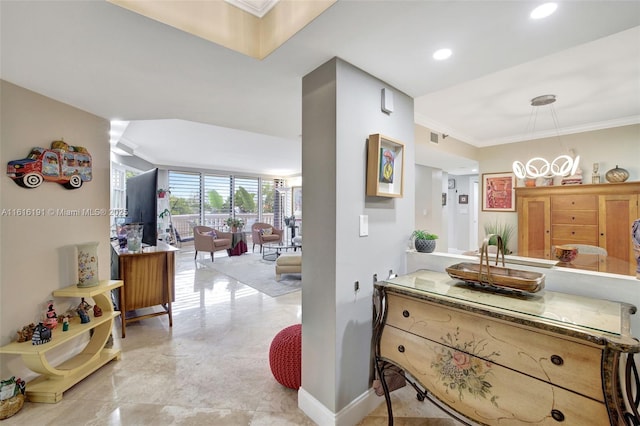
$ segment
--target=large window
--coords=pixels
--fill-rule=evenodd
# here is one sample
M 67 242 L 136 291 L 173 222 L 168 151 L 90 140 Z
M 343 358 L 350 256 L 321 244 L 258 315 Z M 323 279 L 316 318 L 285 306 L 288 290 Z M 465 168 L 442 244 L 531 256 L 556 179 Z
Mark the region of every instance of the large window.
M 193 238 L 193 227 L 201 222 L 200 220 L 202 207 L 201 186 L 200 181 L 202 176 L 198 173 L 181 172 L 169 171 L 169 188 L 171 192 L 169 200 L 173 226 L 176 231 L 177 237 L 182 240 Z
M 258 221 L 273 224 L 278 227 L 282 227 L 279 221 L 283 214 L 279 209 L 284 207 L 275 198 L 275 185 L 273 180 L 262 178 L 175 171 L 169 171 L 170 205 L 173 225 L 182 240 L 193 238 L 193 226 L 201 224 L 218 229 L 226 229 L 225 219 L 232 217 L 242 219 L 247 230 L 253 223 Z

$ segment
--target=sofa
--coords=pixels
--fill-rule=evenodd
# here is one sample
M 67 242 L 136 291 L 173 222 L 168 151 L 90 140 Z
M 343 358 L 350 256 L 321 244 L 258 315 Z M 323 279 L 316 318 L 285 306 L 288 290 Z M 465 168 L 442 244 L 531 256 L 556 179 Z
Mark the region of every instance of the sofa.
M 301 274 L 302 270 L 302 253 L 293 252 L 295 253 L 283 253 L 276 259 L 275 272 L 276 278 L 276 282 L 280 280 L 282 274 Z
M 214 260 L 214 251 L 227 250 L 232 248 L 232 233 L 215 230 L 213 228 L 205 226 L 194 226 L 194 238 L 195 258 L 197 259 L 198 251 L 210 252 L 212 263 Z

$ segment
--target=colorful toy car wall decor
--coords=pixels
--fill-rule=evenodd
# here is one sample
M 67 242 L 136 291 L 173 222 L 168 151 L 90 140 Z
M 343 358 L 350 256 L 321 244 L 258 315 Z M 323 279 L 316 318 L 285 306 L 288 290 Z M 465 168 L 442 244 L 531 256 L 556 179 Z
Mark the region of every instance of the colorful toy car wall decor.
M 84 182 L 92 181 L 92 163 L 91 156 L 85 147 L 71 146 L 62 141 L 53 141 L 50 149 L 39 147 L 34 147 L 26 158 L 9 162 L 7 166 L 7 174 L 20 186 L 27 188 L 35 188 L 41 185 L 43 181 L 57 182 L 68 189 L 76 189 L 81 187 Z

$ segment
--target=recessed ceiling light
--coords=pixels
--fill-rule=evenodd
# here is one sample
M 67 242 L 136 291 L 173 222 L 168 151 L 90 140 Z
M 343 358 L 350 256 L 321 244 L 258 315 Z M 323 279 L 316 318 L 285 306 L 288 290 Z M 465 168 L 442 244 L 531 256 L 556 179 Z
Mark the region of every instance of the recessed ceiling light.
M 437 60 L 442 60 L 447 59 L 452 55 L 452 51 L 451 50 L 447 48 L 437 50 L 433 55 L 433 58 Z
M 557 8 L 557 3 L 546 3 L 536 7 L 530 14 L 531 19 L 540 19 L 545 18 L 549 16 L 554 13 Z

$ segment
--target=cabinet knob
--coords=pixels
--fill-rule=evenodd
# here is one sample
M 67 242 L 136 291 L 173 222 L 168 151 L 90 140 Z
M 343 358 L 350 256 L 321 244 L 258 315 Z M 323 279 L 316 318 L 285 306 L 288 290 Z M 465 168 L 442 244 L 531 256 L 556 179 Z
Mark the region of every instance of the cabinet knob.
M 600 236 L 604 236 L 604 233 L 600 233 Z
M 405 351 L 405 347 L 403 345 L 399 345 L 398 347 L 398 351 L 401 353 L 404 353 Z
M 564 361 L 562 357 L 557 355 L 552 355 L 551 357 L 551 361 L 553 365 L 559 366 L 563 365 Z
M 551 417 L 552 415 L 553 419 L 559 422 L 563 422 L 565 418 L 564 414 L 559 410 L 553 409 L 551 412 Z
M 411 315 L 410 314 L 408 310 L 404 310 L 402 314 L 403 316 L 403 317 L 407 318 Z
M 575 220 L 575 217 L 572 217 L 572 220 Z
M 575 231 L 572 231 L 571 234 L 574 235 L 575 235 Z

